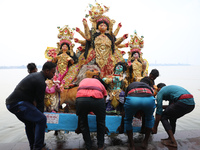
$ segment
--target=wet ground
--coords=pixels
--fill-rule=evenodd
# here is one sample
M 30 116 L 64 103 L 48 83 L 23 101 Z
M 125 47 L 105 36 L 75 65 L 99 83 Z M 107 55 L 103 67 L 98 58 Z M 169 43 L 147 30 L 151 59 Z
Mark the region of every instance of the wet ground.
M 160 139 L 167 138 L 167 137 L 166 133 L 160 133 L 151 136 L 147 150 L 199 150 L 200 148 L 200 130 L 194 130 L 190 131 L 178 131 L 175 135 L 176 140 L 177 138 L 178 148 L 168 147 L 161 144 Z M 76 150 L 80 149 L 80 150 L 84 149 L 84 142 L 81 134 L 78 135 L 72 132 L 68 133 L 61 132 L 58 136 L 54 136 L 54 131 L 50 131 L 52 132 L 46 133 L 46 136 L 45 141 L 48 148 L 52 150 Z M 105 150 L 127 150 L 128 148 L 127 136 L 124 134 L 118 134 L 120 135 L 115 135 L 105 136 Z M 14 143 L 16 142 L 10 143 L 4 143 L 0 140 L 0 150 L 29 150 L 28 144 L 25 133 L 21 138 L 20 142 Z M 134 133 L 135 144 L 136 146 L 136 150 L 144 150 L 139 146 L 141 146 L 141 142 L 143 138 L 143 135 L 138 133 Z M 94 150 L 97 149 L 96 141 L 96 137 L 95 133 L 92 133 L 93 147 Z

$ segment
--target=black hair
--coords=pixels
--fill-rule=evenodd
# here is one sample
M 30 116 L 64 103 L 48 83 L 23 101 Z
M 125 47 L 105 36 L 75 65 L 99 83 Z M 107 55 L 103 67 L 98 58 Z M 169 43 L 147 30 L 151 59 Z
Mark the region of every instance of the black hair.
M 159 75 L 159 71 L 156 69 L 152 69 L 150 73 L 152 75 L 155 77 L 158 77 Z
M 152 87 L 153 87 L 153 83 L 151 79 L 149 77 L 145 77 L 143 78 L 139 81 L 147 84 Z
M 164 83 L 159 83 L 158 85 L 157 83 L 157 88 L 161 88 L 167 85 Z
M 42 66 L 42 71 L 48 70 L 52 70 L 51 69 L 56 67 L 56 64 L 50 61 L 46 61 L 48 62 L 44 63 L 43 68 Z
M 115 73 L 116 69 L 116 68 L 118 65 L 122 65 L 123 67 L 123 74 L 127 69 L 126 64 L 123 62 L 119 62 L 115 65 L 114 70 Z
M 67 43 L 62 43 L 60 47 L 60 51 L 61 50 L 58 54 L 59 55 L 63 53 L 62 51 L 62 47 L 63 45 L 67 45 L 68 47 L 68 51 L 66 53 L 71 57 L 73 57 L 71 58 L 75 61 L 73 62 L 76 63 L 78 62 L 78 59 L 75 53 L 73 51 L 74 55 L 72 56 L 71 56 L 69 51 L 70 49 L 70 45 Z M 70 65 L 71 65 L 71 64 L 70 63 Z
M 60 50 L 58 54 L 59 55 L 63 53 L 62 51 L 62 47 L 63 45 L 67 45 L 68 46 L 68 50 L 70 50 L 70 47 L 68 43 L 62 43 L 60 47 Z
M 68 50 L 70 50 L 70 47 L 68 43 L 62 43 L 60 47 L 61 50 L 63 45 L 67 45 L 68 46 Z
M 138 53 L 140 59 L 140 53 L 138 52 L 133 52 L 131 55 L 132 58 L 134 54 L 137 53 Z M 142 63 L 139 59 L 137 60 L 141 63 Z M 136 59 L 132 60 L 130 61 L 132 62 Z
M 37 68 L 35 63 L 29 63 L 27 66 L 28 72 L 31 72 Z

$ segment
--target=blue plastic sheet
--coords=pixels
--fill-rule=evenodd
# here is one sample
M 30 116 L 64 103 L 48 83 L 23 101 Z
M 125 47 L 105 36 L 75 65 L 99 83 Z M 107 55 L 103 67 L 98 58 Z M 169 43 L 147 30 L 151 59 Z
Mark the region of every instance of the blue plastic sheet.
M 46 115 L 47 119 L 47 125 L 46 132 L 53 130 L 62 130 L 68 132 L 68 131 L 72 131 L 72 132 L 76 130 L 78 123 L 78 117 L 76 114 L 62 113 L 45 113 L 47 112 L 43 113 Z M 108 134 L 114 133 L 118 133 L 117 130 L 121 123 L 121 116 L 115 115 L 106 115 L 106 127 L 109 129 L 109 133 Z M 90 130 L 90 132 L 95 132 L 97 131 L 96 118 L 96 117 L 97 116 L 88 114 L 88 122 Z M 133 132 L 140 132 L 141 128 L 142 127 L 133 127 Z

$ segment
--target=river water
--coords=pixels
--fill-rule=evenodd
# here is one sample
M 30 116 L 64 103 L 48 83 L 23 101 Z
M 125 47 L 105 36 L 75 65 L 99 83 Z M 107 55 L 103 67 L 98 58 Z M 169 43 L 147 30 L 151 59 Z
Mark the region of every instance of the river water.
M 159 69 L 160 75 L 155 81 L 156 84 L 163 82 L 169 85 L 178 85 L 186 88 L 189 92 L 193 94 L 195 101 L 196 105 L 194 110 L 190 113 L 179 119 L 177 123 L 177 131 L 194 130 L 199 130 L 200 124 L 200 100 L 200 66 L 149 66 L 149 73 L 153 68 Z M 28 74 L 26 69 L 0 69 L 0 81 L 1 85 L 0 90 L 1 91 L 0 98 L 0 143 L 8 143 L 27 142 L 24 130 L 24 126 L 14 115 L 7 111 L 5 104 L 5 100 L 9 94 L 13 91 L 15 87 L 19 82 L 23 78 Z M 160 124 L 158 129 L 158 133 L 165 132 L 161 124 Z M 52 133 L 46 133 L 47 137 L 53 136 Z M 73 134 L 70 136 L 74 136 Z

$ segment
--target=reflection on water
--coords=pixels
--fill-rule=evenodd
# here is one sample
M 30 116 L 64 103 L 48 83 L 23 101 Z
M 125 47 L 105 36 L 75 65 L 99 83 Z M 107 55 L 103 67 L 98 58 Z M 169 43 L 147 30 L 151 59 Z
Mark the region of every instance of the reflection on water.
M 157 84 L 163 82 L 169 85 L 177 85 L 181 86 L 185 88 L 194 95 L 195 100 L 196 104 L 195 109 L 191 113 L 186 115 L 182 118 L 178 120 L 177 125 L 177 131 L 186 130 L 199 130 L 200 122 L 199 116 L 200 116 L 199 106 L 200 102 L 199 103 L 200 95 L 200 66 L 149 66 L 149 73 L 151 69 L 157 68 L 160 72 L 160 76 L 156 79 L 155 83 Z M 0 134 L 4 136 L 0 136 L 0 140 L 2 143 L 19 142 L 27 142 L 24 130 L 24 126 L 14 115 L 7 111 L 5 104 L 5 100 L 8 95 L 12 92 L 20 80 L 28 74 L 26 69 L 1 69 L 0 72 L 1 76 L 0 81 L 1 85 L 0 90 L 1 90 L 0 99 Z M 117 138 L 110 138 L 106 137 L 106 143 L 113 144 L 118 143 L 118 145 L 127 145 L 127 137 L 124 135 L 118 135 Z M 160 123 L 158 130 L 159 133 L 165 132 L 162 126 Z M 54 135 L 52 133 L 48 133 L 47 138 Z M 137 136 L 137 139 L 140 140 L 140 137 Z M 67 135 L 68 138 L 70 135 Z

